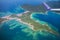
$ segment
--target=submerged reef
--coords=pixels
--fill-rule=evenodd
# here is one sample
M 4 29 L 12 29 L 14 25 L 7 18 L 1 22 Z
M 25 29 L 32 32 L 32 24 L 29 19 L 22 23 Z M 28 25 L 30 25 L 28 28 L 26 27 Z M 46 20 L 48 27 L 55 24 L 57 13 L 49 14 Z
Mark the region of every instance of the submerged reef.
M 20 30 L 23 30 L 21 31 L 27 33 L 27 36 L 33 36 L 33 40 L 37 40 L 38 33 L 39 34 L 43 36 L 47 36 L 51 35 L 56 36 L 60 36 L 60 33 L 59 35 L 58 31 L 55 30 L 51 27 L 50 26 L 47 22 L 41 21 L 33 17 L 35 13 L 28 11 L 26 12 L 25 12 L 21 14 L 12 15 L 5 17 L 1 17 L 8 20 L 12 20 L 13 19 L 19 22 L 20 22 L 20 24 L 18 23 L 17 22 L 12 24 L 8 26 L 10 26 L 10 29 L 13 29 L 20 25 L 22 25 L 22 26 L 19 27 L 23 29 Z M 36 14 L 38 14 L 37 12 Z M 39 14 L 41 14 L 40 12 Z M 15 24 L 17 23 L 17 25 Z M 24 24 L 25 25 L 23 25 L 23 24 Z M 13 26 L 14 25 L 16 26 Z

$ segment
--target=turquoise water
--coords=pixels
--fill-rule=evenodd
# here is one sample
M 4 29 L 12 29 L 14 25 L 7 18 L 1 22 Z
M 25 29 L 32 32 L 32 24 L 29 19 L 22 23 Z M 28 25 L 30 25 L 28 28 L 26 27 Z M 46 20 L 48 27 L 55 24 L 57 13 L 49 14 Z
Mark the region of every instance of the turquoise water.
M 17 22 L 13 20 L 14 21 L 10 21 L 10 24 L 9 23 L 9 21 L 7 25 L 5 22 L 2 26 L 2 28 L 0 28 L 0 33 L 1 37 L 0 35 L 1 38 L 0 39 L 4 40 L 6 39 L 7 40 L 33 40 L 33 37 L 31 36 L 25 36 L 28 34 L 21 31 L 23 29 L 19 27 L 22 25 L 16 27 L 16 28 L 12 30 L 8 29 L 11 27 L 9 26 L 11 24 Z M 37 14 L 37 13 L 34 15 L 32 16 L 38 20 L 40 20 L 48 23 L 52 25 L 57 28 L 60 33 L 60 15 L 50 11 L 46 13 L 48 14 L 47 15 L 45 14 Z M 46 36 L 47 37 L 40 35 L 39 34 L 37 38 L 40 40 L 60 40 L 60 37 L 54 37 L 50 35 Z M 18 24 L 20 22 L 15 23 Z M 23 24 L 22 28 L 24 26 Z M 4 15 L 5 15 L 5 14 L 4 13 Z M 9 15 L 9 14 L 8 13 L 8 15 Z M 4 38 L 5 39 L 3 39 L 3 38 Z M 24 38 L 25 39 L 23 39 L 23 38 Z
M 46 12 L 48 13 L 44 15 L 44 13 L 42 14 L 37 14 L 37 12 L 34 16 L 33 14 L 33 17 L 39 20 L 47 22 L 51 24 L 59 29 L 60 27 L 60 14 L 58 13 L 50 12 Z
M 39 4 L 40 5 L 41 2 L 39 2 L 39 0 L 34 2 L 34 0 L 33 1 L 31 0 L 30 1 L 20 0 L 20 1 L 19 0 L 11 0 L 9 1 L 9 0 L 0 0 L 0 17 L 2 17 L 2 16 L 11 15 L 11 14 L 17 14 L 18 13 L 24 12 L 25 10 L 21 9 L 20 7 L 16 7 L 19 6 L 27 2 L 28 4 L 30 4 L 30 5 L 38 5 Z M 16 27 L 15 29 L 11 30 L 9 29 L 10 27 L 8 24 L 10 24 L 8 23 L 8 24 L 4 23 L 0 29 L 0 40 L 33 40 L 33 37 L 31 36 L 28 37 L 28 36 L 26 36 L 27 34 L 21 31 L 22 28 L 20 28 L 21 25 Z M 57 28 L 60 33 L 60 14 L 54 13 L 53 12 L 49 12 L 47 13 L 48 15 L 44 15 L 44 14 L 36 14 L 33 17 L 39 20 L 44 21 L 50 23 L 52 25 Z M 48 35 L 46 38 L 45 36 L 38 35 L 38 38 L 39 40 L 60 40 L 60 37 L 53 37 L 51 35 Z M 11 24 L 16 22 L 16 21 L 13 21 L 13 22 L 11 21 Z M 54 1 L 54 0 L 53 1 Z M 32 1 L 32 2 L 31 1 Z M 2 13 L 1 13 L 2 12 Z M 24 25 L 23 25 L 24 26 Z
M 51 26 L 54 30 L 57 30 L 60 34 L 60 14 L 55 12 L 50 11 L 48 12 L 46 13 L 48 14 L 44 13 L 33 13 L 33 16 L 32 17 L 36 20 L 38 20 L 43 21 L 48 23 L 50 27 Z M 59 38 L 58 36 L 56 40 L 60 40 L 60 36 Z M 55 28 L 54 29 L 54 27 L 55 27 Z M 55 39 L 54 38 L 54 40 L 55 40 Z
M 11 20 L 10 22 L 7 23 L 6 21 L 2 26 L 1 30 L 0 30 L 0 36 L 1 38 L 0 38 L 1 40 L 33 40 L 33 37 L 32 36 L 27 36 L 27 33 L 25 33 L 21 31 L 22 30 L 22 28 L 20 28 L 22 26 L 22 27 L 26 25 L 24 25 L 22 24 L 22 25 L 20 24 L 20 26 L 18 26 L 15 28 L 11 30 L 11 29 L 9 29 L 10 27 L 9 24 L 16 23 L 16 22 L 19 23 L 19 22 L 17 22 L 16 20 Z M 55 38 L 49 35 L 47 37 L 45 37 L 41 35 L 38 35 L 38 37 L 37 37 L 39 40 L 55 40 Z M 13 27 L 12 25 L 11 27 Z M 45 38 L 43 39 L 43 38 Z M 16 24 L 15 24 L 16 25 Z M 24 29 L 24 28 L 23 28 Z M 4 38 L 4 39 L 3 39 Z
M 15 25 L 20 22 L 17 22 L 16 20 L 11 20 L 11 21 L 6 22 L 2 26 L 0 30 L 0 36 L 2 40 L 33 40 L 33 37 L 32 36 L 27 36 L 27 33 L 21 31 L 22 30 L 22 28 L 20 28 L 22 26 L 23 27 L 23 26 L 26 26 L 24 24 L 21 24 L 15 28 L 11 30 L 11 29 L 9 29 L 11 27 L 8 25 L 15 23 Z M 45 37 L 41 35 L 38 35 L 38 37 L 37 37 L 39 40 L 59 40 L 51 35 Z M 11 26 L 12 28 L 13 26 Z M 24 28 L 23 28 L 24 29 Z M 2 36 L 2 37 L 1 36 Z M 4 39 L 3 39 L 4 38 Z M 23 39 L 24 38 L 24 39 Z
M 18 26 L 15 28 L 11 30 L 9 29 L 11 27 L 9 25 L 13 23 L 17 23 L 15 25 L 18 24 L 19 22 L 16 22 L 16 20 L 12 20 L 10 22 L 7 23 L 6 22 L 2 25 L 2 27 L 0 28 L 0 34 L 1 36 L 0 36 L 1 38 L 0 39 L 5 40 L 6 39 L 6 40 L 33 40 L 33 37 L 32 36 L 27 36 L 27 33 L 25 33 L 21 31 L 22 30 L 22 28 L 20 28 L 21 27 L 21 25 Z M 35 15 L 33 15 L 33 17 L 42 21 L 44 21 L 49 23 L 51 24 L 58 29 L 60 31 L 59 29 L 60 26 L 59 24 L 60 24 L 60 15 L 52 12 L 48 12 L 48 15 L 44 15 L 44 14 L 35 14 Z M 60 40 L 60 37 L 54 37 L 52 35 L 49 35 L 45 37 L 46 36 L 38 35 L 38 37 L 37 37 L 39 40 Z M 22 24 L 22 27 L 25 25 Z M 56 23 L 56 22 L 58 22 Z M 54 18 L 54 19 L 53 18 Z M 58 19 L 59 19 L 59 20 Z M 53 25 L 54 24 L 54 25 Z M 11 26 L 12 27 L 12 26 Z M 24 29 L 24 28 L 23 28 Z M 3 39 L 4 38 L 4 39 Z M 24 39 L 23 39 L 24 38 Z

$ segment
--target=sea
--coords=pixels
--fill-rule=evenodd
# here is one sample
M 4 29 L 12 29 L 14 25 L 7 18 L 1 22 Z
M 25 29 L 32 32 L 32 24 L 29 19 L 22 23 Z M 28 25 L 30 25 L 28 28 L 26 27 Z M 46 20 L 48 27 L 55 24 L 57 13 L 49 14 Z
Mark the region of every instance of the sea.
M 7 22 L 6 22 L 1 25 L 0 25 L 2 27 L 0 28 L 0 40 L 34 40 L 32 36 L 26 36 L 28 34 L 21 31 L 21 28 L 20 27 L 22 25 L 18 26 L 16 28 L 11 30 L 9 29 L 10 26 L 9 26 L 9 22 L 8 22 L 8 25 Z M 55 27 L 58 31 L 60 33 L 60 13 L 52 12 L 51 11 L 48 11 L 46 15 L 44 12 L 43 14 L 40 14 L 41 13 L 33 15 L 33 17 L 41 21 L 43 21 L 48 23 L 51 24 L 53 27 Z M 4 3 L 3 4 L 4 4 L 4 6 L 2 5 L 2 6 L 0 6 L 0 18 L 3 17 L 3 16 L 12 15 L 12 14 L 18 14 L 24 12 L 25 10 L 21 9 L 19 6 L 17 7 L 17 4 L 14 5 L 13 4 L 8 5 L 9 2 L 7 3 L 7 5 L 4 4 Z M 58 37 L 57 36 L 55 37 L 55 36 L 46 36 L 46 37 L 41 35 L 38 35 L 38 37 L 37 36 L 38 40 L 60 40 L 60 36 Z M 10 25 L 12 22 L 13 21 L 14 24 L 16 21 L 15 20 L 12 20 L 10 21 L 11 22 Z M 18 5 L 19 5 L 19 2 L 18 2 Z M 15 1 L 15 3 L 17 2 Z M 0 5 L 2 4 L 0 3 Z M 17 8 L 15 9 L 15 8 Z M 3 1 L 4 2 L 4 1 Z M 6 3 L 6 2 L 5 2 Z M 12 2 L 13 3 L 13 2 Z M 7 5 L 8 5 L 8 6 Z M 3 7 L 2 6 L 3 6 Z M 7 6 L 7 7 L 6 6 Z M 4 8 L 5 7 L 5 8 Z

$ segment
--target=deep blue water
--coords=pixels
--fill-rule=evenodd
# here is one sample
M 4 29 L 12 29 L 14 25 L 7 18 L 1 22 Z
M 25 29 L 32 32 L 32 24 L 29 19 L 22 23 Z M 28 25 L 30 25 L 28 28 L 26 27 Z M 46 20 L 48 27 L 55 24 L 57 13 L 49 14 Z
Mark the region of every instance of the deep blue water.
M 19 14 L 25 11 L 25 9 L 24 11 L 21 7 L 17 7 L 17 8 L 13 10 L 11 9 L 8 11 L 4 11 L 0 12 L 0 17 L 6 16 L 10 15 Z M 3 10 L 4 10 L 4 9 L 3 8 Z
M 9 15 L 8 13 L 6 14 L 6 12 L 11 12 L 13 14 L 13 13 L 21 13 L 21 12 L 24 12 L 24 10 L 21 10 L 18 8 L 18 9 L 16 9 L 18 6 L 22 5 L 22 4 L 27 3 L 32 5 L 37 5 L 40 4 L 41 2 L 39 2 L 39 0 L 37 1 L 34 0 L 32 1 L 32 0 L 27 1 L 27 0 L 25 1 L 25 0 L 0 0 L 0 12 L 3 12 L 4 14 L 0 13 L 0 18 L 1 16 L 4 16 L 8 14 Z M 30 37 L 26 37 L 26 34 L 24 32 L 21 32 L 21 29 L 18 27 L 16 29 L 12 30 L 9 29 L 9 25 L 5 24 L 2 26 L 2 28 L 0 28 L 0 40 L 13 40 L 13 37 L 15 37 L 19 35 L 19 38 L 22 38 L 22 40 L 24 40 L 26 38 L 26 39 L 31 40 L 31 39 L 29 39 Z M 59 31 L 60 31 L 60 15 L 52 12 L 48 12 L 48 15 L 43 15 L 43 14 L 36 14 L 36 15 L 32 16 L 40 20 L 44 21 L 49 23 L 52 24 L 54 27 L 58 28 Z M 39 35 L 39 40 L 60 40 L 57 38 L 57 39 L 51 38 L 51 37 L 43 37 L 43 36 Z M 16 34 L 16 32 L 20 32 L 20 33 Z M 25 38 L 23 39 L 23 38 Z M 17 12 L 16 12 L 17 11 Z M 24 36 L 25 35 L 25 36 Z M 18 39 L 18 38 L 17 38 Z M 20 40 L 20 39 L 19 40 Z
M 10 28 L 9 30 L 10 26 L 9 27 L 10 24 L 15 22 L 16 24 L 16 22 L 17 21 L 13 20 L 9 22 L 8 21 L 8 25 L 7 22 L 4 23 L 0 29 L 0 39 L 3 40 L 33 40 L 33 37 L 31 36 L 27 36 L 26 37 L 27 33 L 22 32 L 20 27 L 23 26 L 25 25 L 22 25 L 16 27 L 16 28 L 11 30 Z M 60 40 L 59 37 L 55 38 L 50 35 L 45 37 L 46 36 L 38 35 L 37 39 L 38 38 L 40 40 Z
M 58 13 L 53 12 L 49 11 L 49 12 L 46 13 L 48 14 L 37 14 L 37 13 L 33 15 L 33 18 L 35 18 L 39 20 L 47 22 L 51 24 L 55 27 L 59 29 L 57 30 L 60 30 L 60 14 Z
M 0 0 L 0 12 L 4 12 L 11 11 L 11 13 L 13 9 L 14 11 L 16 7 L 19 6 L 20 6 L 24 4 L 35 5 L 39 5 L 43 2 L 54 1 L 60 1 L 58 0 L 42 0 L 44 1 L 40 0 Z
M 23 25 L 17 26 L 17 27 L 11 30 L 10 28 L 9 30 L 10 26 L 9 27 L 10 24 L 15 22 L 16 24 L 16 20 L 12 20 L 8 22 L 8 25 L 7 22 L 4 22 L 1 28 L 0 29 L 0 40 L 33 40 L 33 39 L 32 35 L 30 38 L 30 36 L 26 36 L 27 34 L 23 32 L 22 32 L 20 27 L 23 26 L 25 25 Z M 19 23 L 18 21 L 17 23 Z M 0 24 L 0 26 L 1 26 L 1 25 Z

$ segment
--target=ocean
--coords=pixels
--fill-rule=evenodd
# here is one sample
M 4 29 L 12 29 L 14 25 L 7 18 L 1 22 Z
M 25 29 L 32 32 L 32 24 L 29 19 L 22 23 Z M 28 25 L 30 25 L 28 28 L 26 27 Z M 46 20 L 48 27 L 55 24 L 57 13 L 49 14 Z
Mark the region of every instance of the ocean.
M 8 26 L 5 22 L 0 29 L 0 40 L 33 40 L 33 37 L 31 36 L 27 36 L 26 37 L 27 33 L 22 32 L 20 27 L 21 25 L 12 30 L 9 29 L 9 24 Z M 19 1 L 14 0 L 16 1 L 14 1 L 10 0 L 12 1 L 7 0 L 9 1 L 5 0 L 6 1 L 0 0 L 0 6 L 1 4 L 0 9 L 0 17 L 1 17 L 13 14 L 21 13 L 25 11 L 26 10 L 24 10 L 19 7 L 21 2 L 22 5 L 22 1 L 21 0 Z M 59 33 L 60 33 L 60 14 L 49 11 L 48 10 L 47 15 L 45 13 L 41 14 L 35 14 L 33 17 L 37 19 L 48 23 L 57 28 Z M 37 38 L 40 40 L 60 40 L 60 37 L 53 37 L 49 36 L 47 37 L 39 35 L 38 36 Z M 31 4 L 31 0 L 30 3 L 31 5 L 33 2 L 35 3 L 33 5 L 35 5 L 36 0 L 35 2 L 33 1 L 32 2 Z M 38 0 L 36 5 L 39 4 Z M 23 3 L 24 5 L 24 2 Z M 25 3 L 26 3 L 26 2 L 25 1 Z M 28 1 L 28 3 L 29 3 L 29 2 Z M 18 7 L 17 8 L 17 6 L 18 6 Z M 0 26 L 1 26 L 1 25 L 0 24 Z

